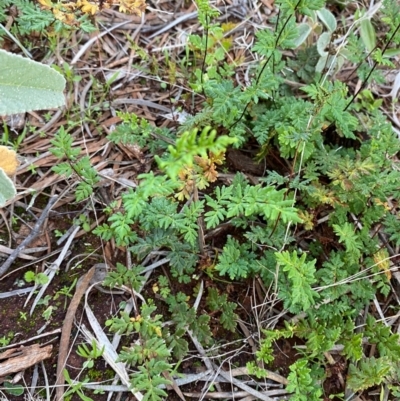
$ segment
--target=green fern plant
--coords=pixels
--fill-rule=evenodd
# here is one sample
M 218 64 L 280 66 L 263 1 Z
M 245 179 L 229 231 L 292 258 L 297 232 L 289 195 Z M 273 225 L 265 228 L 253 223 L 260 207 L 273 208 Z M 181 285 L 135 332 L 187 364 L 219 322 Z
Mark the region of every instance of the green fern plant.
M 127 334 L 136 333 L 138 337 L 135 343 L 129 346 L 123 348 L 119 355 L 119 360 L 137 368 L 130 376 L 130 381 L 133 389 L 137 391 L 145 391 L 144 399 L 155 401 L 161 400 L 168 395 L 165 390 L 159 388 L 158 386 L 171 384 L 170 380 L 164 378 L 163 373 L 169 374 L 172 373 L 172 365 L 167 361 L 171 355 L 164 339 L 162 338 L 161 315 L 151 316 L 155 310 L 155 306 L 145 304 L 141 307 L 140 314 L 133 318 L 123 312 L 120 318 L 114 318 L 107 321 L 106 324 L 113 331 L 123 334 Z
M 51 142 L 54 147 L 50 149 L 51 153 L 55 156 L 60 159 L 66 158 L 68 160 L 53 167 L 53 171 L 68 178 L 74 174 L 78 176 L 79 181 L 75 193 L 76 199 L 78 202 L 83 200 L 90 196 L 93 192 L 95 184 L 100 180 L 96 170 L 92 166 L 88 156 L 79 157 L 82 152 L 81 147 L 73 147 L 73 137 L 65 131 L 64 127 L 61 127 Z

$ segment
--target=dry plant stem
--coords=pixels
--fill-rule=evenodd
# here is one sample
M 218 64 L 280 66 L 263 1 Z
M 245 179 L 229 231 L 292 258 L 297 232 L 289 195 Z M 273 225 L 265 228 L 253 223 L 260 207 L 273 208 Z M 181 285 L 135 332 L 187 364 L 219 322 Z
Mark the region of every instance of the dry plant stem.
M 127 104 L 137 105 L 142 106 L 149 107 L 160 110 L 167 113 L 171 112 L 170 108 L 160 105 L 154 102 L 142 99 L 129 99 L 126 98 L 122 99 L 116 99 L 112 102 L 112 106 Z
M 171 385 L 167 387 L 171 387 L 177 394 L 182 401 L 186 401 L 186 399 L 184 396 L 184 395 L 175 381 L 171 376 L 168 371 L 166 371 L 162 372 L 162 374 L 165 378 L 171 382 Z
M 62 252 L 60 251 L 62 250 L 58 249 L 42 257 L 37 258 L 33 261 L 29 262 L 18 268 L 6 274 L 0 278 L 0 281 L 3 280 L 10 275 L 16 273 L 17 271 L 25 269 L 25 268 L 34 264 L 38 264 L 40 262 L 50 258 L 58 253 Z
M 241 329 L 245 335 L 247 341 L 251 347 L 254 354 L 257 352 L 257 348 L 255 343 L 250 332 L 247 328 L 245 324 L 239 319 L 238 322 L 237 322 Z
M 251 401 L 256 400 L 258 399 L 254 396 L 249 395 L 246 397 L 238 399 L 238 401 Z M 289 398 L 289 396 L 285 396 L 278 398 L 274 398 L 274 401 L 278 401 L 288 400 Z M 280 395 L 280 393 L 276 393 L 278 394 L 272 394 L 275 395 Z M 276 391 L 278 391 L 277 389 Z
M 50 388 L 48 380 L 48 378 L 45 366 L 43 362 L 44 361 L 41 361 L 41 365 L 43 373 L 44 383 L 45 381 L 46 396 L 46 400 L 50 400 Z
M 47 251 L 48 249 L 47 245 L 46 247 L 38 247 L 26 249 L 24 253 L 19 253 L 18 258 L 24 259 L 36 262 L 38 258 L 31 256 L 29 256 L 29 254 Z M 5 253 L 10 255 L 15 250 L 1 246 L 0 245 L 0 250 L 5 252 L 3 253 Z
M 29 389 L 28 390 L 30 398 L 33 399 L 33 398 L 36 388 L 39 376 L 38 371 L 38 365 L 37 363 L 34 367 L 34 371 L 33 372 L 31 385 Z
M 266 378 L 272 380 L 285 386 L 289 385 L 288 384 L 288 380 L 284 377 L 274 372 L 269 371 L 271 370 L 266 370 L 267 374 Z M 236 368 L 232 369 L 229 371 L 229 375 L 233 377 L 240 376 L 250 376 L 249 372 L 246 367 L 242 367 L 240 368 Z
M 8 258 L 4 264 L 0 268 L 0 277 L 4 275 L 18 256 L 33 239 L 39 234 L 40 228 L 44 222 L 51 208 L 55 203 L 58 199 L 58 196 L 54 196 L 50 198 L 48 203 L 46 207 L 43 211 L 42 214 L 35 224 L 31 232 L 21 243 L 13 252 Z
M 205 236 L 204 238 L 205 227 L 204 220 L 202 216 L 199 216 L 197 220 L 198 226 L 198 243 L 201 255 L 205 256 L 206 255 L 205 250 Z M 198 202 L 199 198 L 198 191 L 196 184 L 194 187 L 193 200 Z
M 11 247 L 12 241 L 11 229 L 10 224 L 9 224 L 6 216 L 3 210 L 1 208 L 0 211 L 0 215 L 2 216 L 4 223 L 6 226 L 8 233 L 9 237 L 8 244 L 9 249 Z
M 78 52 L 74 57 L 70 64 L 70 65 L 74 65 L 89 48 L 91 45 L 103 36 L 116 29 L 130 22 L 131 21 L 127 20 L 109 28 L 103 32 L 97 35 L 92 38 L 83 46 L 81 48 Z
M 44 333 L 19 342 L 0 348 L 0 350 L 4 350 L 9 348 L 13 348 L 27 343 L 30 342 L 37 340 L 37 339 L 51 335 L 57 334 L 61 332 L 61 329 L 58 328 L 50 332 Z
M 266 369 L 267 378 L 283 385 L 286 386 L 288 385 L 288 380 L 284 377 L 274 372 L 267 370 Z M 237 376 L 244 376 L 249 375 L 249 373 L 246 367 L 242 367 L 238 368 L 235 368 L 230 371 L 230 375 L 234 377 Z
M 143 273 L 151 272 L 151 271 L 160 266 L 169 262 L 170 262 L 170 260 L 169 258 L 165 258 L 160 260 L 156 262 L 155 262 L 148 266 L 146 266 L 142 272 Z
M 203 347 L 196 337 L 192 331 L 188 329 L 187 332 L 196 348 L 204 361 L 204 363 L 209 371 L 214 372 L 215 372 L 215 370 L 211 361 L 206 355 L 206 353 Z M 213 379 L 210 385 L 210 386 L 215 383 L 215 388 L 216 386 L 217 391 L 221 392 L 222 390 L 220 385 Z M 214 373 L 214 377 L 215 379 L 218 375 Z
M 197 17 L 198 13 L 197 11 L 191 13 L 180 16 L 182 17 L 177 18 L 159 30 L 148 37 L 148 39 L 151 39 L 162 34 L 163 33 L 169 30 L 175 26 L 181 23 L 190 19 L 193 19 Z
M 30 59 L 32 59 L 32 55 L 31 54 L 21 43 L 14 35 L 12 35 L 8 28 L 8 23 L 6 27 L 5 27 L 1 24 L 0 23 L 0 28 L 2 28 L 9 37 L 14 43 L 18 45 L 18 46 L 22 51 L 25 55 L 27 57 Z M 9 20 L 9 22 L 13 20 L 11 17 Z
M 324 352 L 324 355 L 328 361 L 331 366 L 333 366 L 335 365 L 335 361 L 333 357 L 331 356 L 329 352 Z M 344 379 L 341 373 L 342 372 L 338 372 L 338 378 L 340 383 L 343 389 L 345 386 L 345 384 Z
M 129 377 L 124 363 L 120 362 L 116 362 L 118 355 L 114 346 L 109 340 L 87 303 L 87 296 L 86 294 L 85 305 L 86 314 L 93 331 L 97 335 L 94 337 L 82 323 L 79 328 L 90 344 L 94 339 L 100 350 L 104 346 L 103 356 L 104 359 L 118 375 L 122 383 L 129 388 L 130 386 Z M 142 400 L 144 396 L 139 392 L 134 389 L 129 389 L 138 401 Z
M 205 396 L 201 393 L 183 393 L 188 397 L 195 398 L 199 398 L 204 399 L 202 398 L 219 399 L 238 399 L 242 397 L 241 401 L 246 400 L 253 400 L 258 399 L 254 396 L 249 396 L 246 391 L 238 391 L 234 392 L 208 392 Z M 271 396 L 278 395 L 284 395 L 289 393 L 285 390 L 271 390 L 262 394 Z
M 226 372 L 221 369 L 219 369 L 218 374 L 227 380 L 234 385 L 240 388 L 245 391 L 251 395 L 255 396 L 256 398 L 257 399 L 265 401 L 275 401 L 275 400 L 256 390 L 236 379 L 228 372 Z M 213 367 L 216 368 L 216 366 Z
M 202 393 L 196 392 L 197 393 L 191 392 L 185 392 L 184 395 L 191 398 L 208 399 L 206 398 L 213 399 L 235 399 L 235 400 L 240 397 L 245 397 L 249 394 L 248 393 L 244 391 L 238 391 L 234 392 L 209 392 L 204 395 Z
M 34 287 L 29 287 L 27 288 L 19 289 L 8 292 L 0 293 L 0 299 L 3 299 L 12 297 L 17 295 L 21 295 L 30 292 L 36 288 Z
M 68 308 L 64 322 L 61 335 L 59 352 L 57 364 L 56 397 L 56 401 L 62 401 L 64 392 L 64 378 L 63 371 L 67 359 L 69 343 L 69 339 L 75 314 L 80 301 L 88 286 L 90 281 L 94 274 L 96 268 L 92 267 L 77 285 L 75 293 Z
M 52 127 L 54 127 L 56 123 L 61 116 L 64 111 L 64 108 L 60 108 L 44 126 L 38 129 L 37 133 L 46 132 Z
M 87 110 L 87 108 L 85 105 L 85 101 L 87 92 L 88 92 L 92 85 L 93 81 L 89 81 L 84 87 L 81 92 L 80 97 L 80 102 L 79 102 L 81 113 L 81 120 L 84 127 L 90 138 L 93 138 L 93 136 L 90 129 L 88 124 L 85 119 L 85 110 Z M 82 179 L 84 178 L 80 176 L 81 180 Z M 75 169 L 74 168 L 75 173 L 77 173 Z M 71 167 L 73 167 L 72 164 Z
M 214 368 L 213 368 L 211 360 L 206 356 L 205 350 L 192 331 L 188 329 L 187 331 L 193 343 L 200 354 L 204 360 L 204 362 L 206 366 L 209 371 L 214 372 Z M 203 282 L 201 282 L 200 290 L 196 298 L 196 300 L 194 304 L 194 309 L 197 311 L 198 306 L 200 303 L 201 298 L 203 294 Z M 216 382 L 216 387 L 217 391 L 221 392 L 222 391 L 221 386 L 217 383 Z M 216 375 L 215 373 L 212 382 L 213 384 L 215 381 Z
M 214 382 L 223 383 L 228 383 L 229 381 L 220 376 L 215 377 L 215 374 L 208 370 L 200 373 L 183 375 L 179 378 L 175 379 L 176 384 L 179 386 L 183 386 L 192 383 L 202 381 L 208 381 L 214 380 Z M 98 384 L 88 383 L 83 386 L 88 389 L 97 390 L 107 392 L 130 392 L 130 389 L 125 385 L 104 385 Z M 246 368 L 238 368 L 234 369 L 230 372 L 232 376 L 239 376 L 248 375 Z M 283 377 L 279 377 L 283 384 L 287 385 L 287 379 Z M 279 394 L 287 393 L 287 391 L 282 389 L 278 389 L 273 391 L 279 391 Z M 160 385 L 160 388 L 164 389 L 167 387 L 164 385 Z M 88 342 L 91 342 L 91 338 L 87 338 Z M 271 396 L 270 392 L 267 393 Z M 268 376 L 268 378 L 274 379 Z M 273 372 L 270 373 L 274 374 Z
M 140 32 L 144 25 L 145 21 L 145 15 L 143 12 L 140 25 L 138 26 L 132 34 L 130 38 L 131 41 L 133 42 L 136 38 Z M 135 52 L 134 52 L 132 48 L 128 63 L 127 74 L 130 74 L 132 67 L 133 60 Z M 128 43 L 127 44 L 125 47 L 126 49 L 129 48 Z

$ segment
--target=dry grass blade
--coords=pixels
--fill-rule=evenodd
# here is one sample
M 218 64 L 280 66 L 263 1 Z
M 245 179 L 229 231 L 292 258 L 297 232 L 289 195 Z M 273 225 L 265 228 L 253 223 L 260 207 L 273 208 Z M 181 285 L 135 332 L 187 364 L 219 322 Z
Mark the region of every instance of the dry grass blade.
M 40 289 L 38 294 L 37 294 L 30 310 L 30 314 L 31 316 L 37 304 L 46 290 L 49 285 L 54 277 L 56 273 L 59 269 L 61 264 L 64 260 L 67 253 L 76 234 L 79 230 L 80 227 L 76 227 L 72 233 L 68 240 L 64 246 L 62 251 L 58 257 L 55 262 L 53 262 L 47 270 L 43 273 L 47 275 L 48 279 L 47 283 L 43 285 Z M 34 291 L 34 289 L 26 300 L 25 305 L 26 306 L 30 298 Z M 35 291 L 37 287 L 35 284 Z
M 216 384 L 215 382 L 215 379 L 218 375 L 213 364 L 210 359 L 210 358 L 207 357 L 205 350 L 192 331 L 188 329 L 187 332 L 200 355 L 201 358 L 209 371 L 214 372 L 214 375 L 208 387 L 213 386 L 214 382 L 216 385 L 216 387 L 218 391 L 222 391 L 221 388 L 217 382 Z
M 276 382 L 282 384 L 286 386 L 288 384 L 288 380 L 284 377 L 276 373 L 269 370 L 266 370 L 267 376 L 267 378 Z M 249 375 L 248 369 L 246 367 L 243 367 L 239 368 L 235 368 L 233 369 L 229 372 L 232 377 L 239 376 L 244 376 Z
M 255 397 L 260 400 L 267 401 L 275 401 L 275 400 L 267 395 L 263 392 L 258 391 L 243 383 L 239 380 L 234 378 L 229 372 L 226 372 L 221 369 L 218 370 L 218 375 L 220 375 L 234 385 L 245 391 L 249 394 Z M 215 365 L 214 368 L 216 368 Z
M 3 347 L 0 348 L 0 350 L 3 350 L 16 347 L 27 343 L 30 342 L 37 340 L 37 339 L 52 335 L 58 335 L 61 331 L 61 329 L 55 329 L 50 332 L 44 333 L 33 337 L 26 340 L 21 341 L 17 343 Z
M 120 362 L 116 362 L 118 357 L 117 353 L 108 339 L 97 320 L 90 309 L 88 305 L 86 305 L 85 310 L 92 328 L 96 334 L 96 337 L 92 335 L 88 329 L 82 324 L 80 327 L 80 329 L 89 343 L 96 342 L 98 349 L 102 349 L 104 346 L 104 350 L 102 356 L 112 368 L 116 373 L 119 377 L 122 383 L 128 388 L 130 387 L 129 377 L 124 364 Z M 129 391 L 140 401 L 143 399 L 143 395 L 133 389 Z
M 63 373 L 67 359 L 69 344 L 69 339 L 71 332 L 73 320 L 80 301 L 87 289 L 90 281 L 94 274 L 96 268 L 92 267 L 81 279 L 77 284 L 75 292 L 67 311 L 64 321 L 60 342 L 60 347 L 58 357 L 57 365 L 56 388 L 56 401 L 62 401 L 64 392 L 63 386 L 65 379 Z
M 247 391 L 234 391 L 230 392 L 209 392 L 205 394 L 199 393 L 183 393 L 188 397 L 197 398 L 220 399 L 232 399 L 236 400 L 241 398 L 241 401 L 246 400 L 256 400 L 258 399 L 255 395 L 249 396 Z M 285 390 L 272 390 L 268 391 L 262 392 L 263 395 L 268 396 L 284 396 L 289 393 Z M 275 399 L 272 400 L 276 401 Z
M 26 293 L 31 292 L 36 288 L 34 287 L 29 287 L 27 288 L 19 289 L 8 292 L 6 292 L 0 293 L 0 299 L 3 299 L 12 297 L 17 295 L 21 295 Z

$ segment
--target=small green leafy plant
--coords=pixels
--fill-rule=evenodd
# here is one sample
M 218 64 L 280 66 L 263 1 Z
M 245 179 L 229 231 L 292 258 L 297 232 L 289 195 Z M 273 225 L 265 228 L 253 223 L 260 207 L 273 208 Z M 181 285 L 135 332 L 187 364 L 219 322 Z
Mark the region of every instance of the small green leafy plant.
M 277 311 L 286 319 L 276 319 L 276 326 L 260 329 L 259 349 L 247 369 L 258 377 L 265 376 L 275 357 L 274 342 L 286 338 L 299 351 L 289 370 L 287 390 L 291 393 L 291 400 L 322 400 L 329 369 L 326 354 L 339 345 L 348 387 L 356 392 L 389 383 L 395 395 L 400 353 L 397 335 L 382 323 L 376 322 L 368 306 L 374 298 L 386 299 L 390 291 L 390 250 L 400 244 L 400 222 L 392 200 L 399 197 L 400 170 L 396 158 L 400 145 L 393 128 L 379 108 L 381 104 L 368 90 L 350 95 L 348 85 L 337 78 L 344 62 L 354 65 L 354 73 L 363 82 L 382 81 L 382 70 L 395 67 L 389 53 L 400 43 L 400 9 L 396 1 L 384 1 L 380 10 L 381 21 L 365 22 L 366 11 L 359 11 L 339 50 L 334 48 L 338 24 L 324 0 L 276 1 L 280 15 L 272 21 L 273 27 L 258 30 L 252 50 L 258 61 L 251 66 L 247 87 L 238 86 L 231 77 L 233 66 L 227 64 L 225 56 L 230 44 L 224 41 L 223 28 L 213 21 L 217 13 L 206 0 L 197 3 L 204 36 L 191 36 L 189 49 L 194 52 L 194 72 L 190 87 L 204 99 L 202 110 L 186 119 L 176 132 L 151 127 L 150 123 L 134 115 L 120 114 L 124 122 L 108 138 L 114 143 L 128 143 L 139 148 L 150 147 L 158 168 L 138 176 L 138 185 L 122 194 L 120 206 L 110 205 L 105 210 L 109 219 L 93 231 L 104 240 L 128 249 L 133 256 L 135 267 L 129 269 L 119 263 L 105 281 L 105 285 L 130 287 L 135 304 L 135 316 L 124 313 L 107 321 L 109 330 L 134 337 L 120 352 L 119 360 L 137 369 L 131 374 L 132 388 L 145 392 L 145 399 L 160 400 L 167 394 L 159 385 L 169 383 L 168 377 L 173 373 L 173 361 L 181 361 L 189 351 L 186 333 L 192 333 L 204 347 L 211 344 L 210 315 L 217 315 L 223 330 L 235 331 L 239 310 L 228 294 L 218 290 L 221 283 L 248 285 L 247 279 L 257 278 L 275 295 Z M 53 154 L 68 161 L 54 168 L 59 174 L 79 176 L 76 198 L 81 201 L 92 194 L 98 180 L 96 172 L 65 130 L 61 128 L 53 142 Z M 258 179 L 239 171 L 221 184 L 217 167 L 223 165 L 231 147 L 253 151 L 255 161 L 264 162 L 264 172 Z M 168 275 L 157 277 L 157 300 L 139 300 L 137 294 L 143 281 L 144 264 L 154 253 L 163 255 Z M 193 298 L 199 294 L 198 280 L 204 273 L 212 283 L 207 290 L 204 311 L 197 311 Z M 375 24 L 386 30 L 384 48 L 375 47 Z M 192 293 L 174 290 L 168 283 L 169 277 L 194 289 Z M 160 309 L 167 312 L 171 328 L 164 326 Z M 357 332 L 356 321 L 362 315 L 366 324 Z M 366 355 L 368 345 L 374 346 L 374 355 Z M 213 236 L 218 236 L 218 247 L 213 246 Z
M 24 280 L 28 283 L 33 282 L 37 285 L 42 285 L 47 284 L 48 280 L 49 280 L 47 275 L 43 273 L 36 273 L 32 271 L 27 271 L 24 275 Z
M 136 333 L 138 337 L 135 343 L 128 347 L 124 347 L 119 356 L 119 360 L 137 368 L 137 371 L 131 374 L 130 381 L 133 389 L 146 392 L 145 400 L 160 400 L 168 394 L 157 386 L 163 384 L 170 384 L 169 380 L 164 378 L 163 373 L 172 373 L 172 366 L 168 361 L 171 354 L 162 336 L 161 319 L 161 315 L 151 316 L 156 307 L 148 305 L 143 305 L 138 315 L 133 318 L 122 312 L 120 318 L 115 318 L 106 322 L 110 329 L 121 334 L 127 334 Z
M 92 194 L 95 185 L 100 179 L 96 171 L 92 166 L 88 156 L 79 157 L 82 151 L 81 147 L 73 147 L 73 137 L 65 131 L 64 127 L 61 127 L 54 139 L 51 142 L 54 147 L 51 150 L 52 154 L 61 159 L 66 158 L 67 161 L 53 167 L 53 169 L 56 173 L 69 177 L 73 174 L 78 175 L 79 181 L 75 192 L 76 200 L 79 201 L 84 200 Z
M 11 377 L 7 376 L 5 381 L 3 383 L 4 388 L 2 390 L 6 393 L 12 396 L 20 396 L 24 393 L 25 389 L 21 385 L 12 383 L 11 379 L 13 379 Z
M 4 347 L 8 345 L 12 340 L 14 337 L 14 333 L 12 332 L 10 332 L 0 337 L 0 347 Z
M 92 368 L 94 365 L 94 360 L 98 358 L 103 355 L 104 349 L 104 345 L 102 349 L 98 349 L 96 341 L 93 340 L 91 345 L 91 349 L 85 344 L 78 345 L 78 347 L 77 354 L 87 359 L 83 364 L 83 368 Z
M 84 385 L 89 382 L 89 378 L 86 378 L 82 381 L 73 381 L 70 377 L 68 372 L 65 368 L 63 371 L 64 377 L 69 386 L 68 390 L 63 394 L 63 397 L 67 400 L 71 400 L 73 395 L 75 394 L 83 401 L 93 401 L 93 399 L 87 396 L 83 391 Z

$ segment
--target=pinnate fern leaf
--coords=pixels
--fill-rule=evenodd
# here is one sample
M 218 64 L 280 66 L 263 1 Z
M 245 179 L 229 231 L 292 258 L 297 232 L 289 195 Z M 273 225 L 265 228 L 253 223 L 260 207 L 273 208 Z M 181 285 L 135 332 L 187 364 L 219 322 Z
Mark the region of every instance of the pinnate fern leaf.
M 306 262 L 306 254 L 303 253 L 299 258 L 295 251 L 291 254 L 287 251 L 275 254 L 278 262 L 282 267 L 283 271 L 286 272 L 288 278 L 291 284 L 290 299 L 284 299 L 285 306 L 288 306 L 290 311 L 297 312 L 300 305 L 302 311 L 307 311 L 315 302 L 319 295 L 310 286 L 316 282 L 315 273 L 316 273 L 315 264 L 316 260 Z M 290 292 L 286 292 L 287 297 Z

